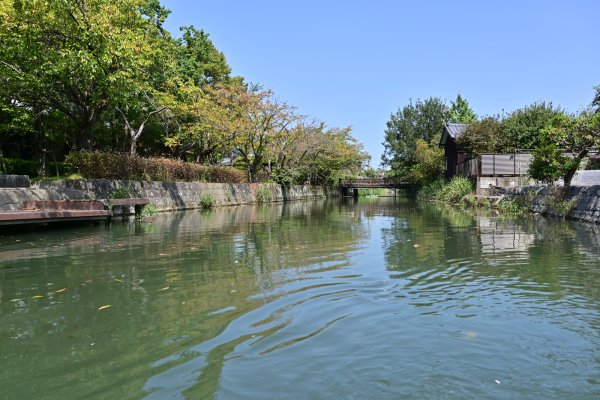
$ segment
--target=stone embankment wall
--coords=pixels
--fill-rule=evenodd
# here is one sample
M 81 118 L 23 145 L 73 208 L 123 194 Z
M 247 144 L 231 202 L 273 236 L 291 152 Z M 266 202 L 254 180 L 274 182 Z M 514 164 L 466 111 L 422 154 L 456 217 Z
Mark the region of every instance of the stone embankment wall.
M 542 187 L 538 186 L 509 188 L 500 190 L 510 199 L 521 199 L 530 204 L 530 210 L 541 214 L 594 223 L 600 223 L 600 185 L 592 186 L 573 186 L 565 188 L 561 187 Z
M 318 186 L 293 186 L 287 189 L 275 184 L 233 184 L 211 183 L 131 181 L 111 180 L 69 180 L 67 181 L 43 182 L 34 183 L 28 188 L 17 187 L 7 188 L 0 188 L 0 211 L 14 210 L 20 208 L 23 201 L 36 200 L 105 199 L 110 198 L 111 194 L 120 188 L 126 188 L 132 197 L 148 198 L 159 211 L 192 209 L 201 207 L 200 202 L 201 196 L 210 194 L 214 200 L 216 206 L 248 204 L 259 202 L 275 202 L 306 199 L 339 196 L 338 189 Z

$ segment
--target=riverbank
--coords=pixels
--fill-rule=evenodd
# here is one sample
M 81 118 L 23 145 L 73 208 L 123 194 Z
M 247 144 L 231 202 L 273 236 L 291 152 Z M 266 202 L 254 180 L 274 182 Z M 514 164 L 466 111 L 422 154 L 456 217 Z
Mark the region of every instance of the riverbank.
M 494 195 L 504 195 L 506 199 L 520 202 L 527 205 L 530 211 L 544 215 L 563 218 L 591 223 L 600 224 L 600 185 L 592 186 L 551 187 L 543 186 L 537 186 L 506 188 L 494 188 Z
M 547 216 L 600 224 L 600 185 L 562 187 L 558 186 L 551 187 L 545 186 L 522 186 L 509 188 L 493 187 L 489 189 L 485 195 L 476 195 L 471 182 L 464 178 L 458 177 L 449 182 L 436 181 L 422 188 L 416 197 L 421 201 L 438 202 L 476 207 L 491 207 L 497 209 L 501 212 L 514 214 L 535 213 Z
M 98 200 L 121 197 L 147 198 L 152 206 L 158 211 L 170 211 L 203 208 L 201 201 L 209 202 L 211 206 L 227 206 L 257 203 L 277 202 L 339 196 L 338 188 L 321 186 L 299 185 L 286 188 L 276 184 L 264 183 L 239 183 L 235 184 L 213 183 L 108 180 L 90 180 L 81 179 L 75 180 L 33 182 L 30 187 L 20 187 L 0 188 L 0 212 L 18 210 L 24 201 L 53 200 Z

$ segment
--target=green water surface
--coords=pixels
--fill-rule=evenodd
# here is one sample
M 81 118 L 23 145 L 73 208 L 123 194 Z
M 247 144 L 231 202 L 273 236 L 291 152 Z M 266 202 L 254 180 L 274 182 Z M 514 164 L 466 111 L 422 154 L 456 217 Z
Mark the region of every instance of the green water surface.
M 160 214 L 146 221 L 23 232 L 0 231 L 0 399 L 563 399 L 600 399 L 600 228 L 538 217 L 516 218 L 419 205 L 407 199 L 381 199 L 331 200 Z

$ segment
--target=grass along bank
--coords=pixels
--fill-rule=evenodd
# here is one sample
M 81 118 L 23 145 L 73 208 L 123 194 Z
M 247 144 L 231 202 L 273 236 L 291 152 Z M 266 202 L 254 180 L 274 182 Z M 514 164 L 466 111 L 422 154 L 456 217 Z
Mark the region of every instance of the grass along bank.
M 475 187 L 473 182 L 463 177 L 455 177 L 451 181 L 437 180 L 423 186 L 417 193 L 417 200 L 422 201 L 437 202 L 465 207 L 495 209 L 503 213 L 520 215 L 530 212 L 529 205 L 525 198 L 507 199 L 500 199 L 497 201 L 493 201 L 487 198 L 478 198 L 475 194 Z

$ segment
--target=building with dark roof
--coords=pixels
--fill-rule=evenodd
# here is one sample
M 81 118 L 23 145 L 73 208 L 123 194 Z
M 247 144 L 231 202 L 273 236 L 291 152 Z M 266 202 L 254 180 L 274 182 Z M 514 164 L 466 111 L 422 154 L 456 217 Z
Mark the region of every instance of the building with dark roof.
M 459 147 L 456 143 L 456 139 L 462 134 L 467 125 L 468 124 L 461 124 L 449 123 L 444 128 L 439 145 L 444 148 L 446 164 L 445 178 L 449 180 L 456 175 L 456 166 L 465 161 L 467 157 L 467 153 L 461 149 Z

